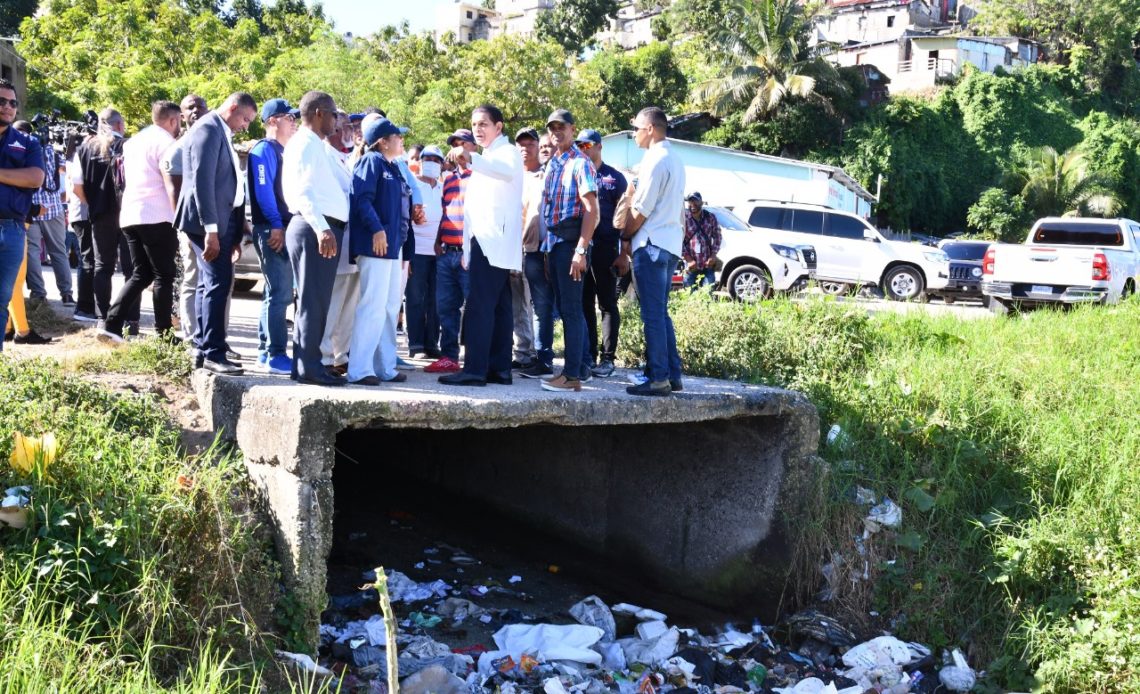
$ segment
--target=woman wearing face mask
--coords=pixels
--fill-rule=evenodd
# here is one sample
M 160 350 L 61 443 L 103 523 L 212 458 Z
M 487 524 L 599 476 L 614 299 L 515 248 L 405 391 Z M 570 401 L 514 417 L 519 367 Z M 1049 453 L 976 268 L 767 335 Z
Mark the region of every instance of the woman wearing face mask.
M 350 254 L 359 267 L 360 290 L 351 341 L 348 379 L 351 384 L 376 386 L 383 382 L 402 382 L 407 377 L 396 370 L 396 326 L 401 300 L 401 251 L 410 227 L 411 187 L 394 161 L 399 154 L 401 130 L 384 117 L 368 122 L 362 130 L 366 151 L 354 167 L 350 204 Z
M 410 274 L 406 289 L 406 321 L 409 357 L 424 356 L 431 359 L 439 359 L 442 355 L 439 349 L 439 324 L 436 306 L 436 255 L 434 247 L 442 214 L 442 186 L 440 179 L 444 157 L 438 147 L 432 145 L 423 149 L 420 156 L 420 172 L 416 182 L 423 198 L 424 222 L 414 224 L 414 253 L 411 257 Z

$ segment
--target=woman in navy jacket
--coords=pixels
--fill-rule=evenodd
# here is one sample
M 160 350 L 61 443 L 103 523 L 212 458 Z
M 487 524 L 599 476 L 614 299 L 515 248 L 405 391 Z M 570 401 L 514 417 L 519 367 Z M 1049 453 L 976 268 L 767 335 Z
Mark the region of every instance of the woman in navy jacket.
M 384 117 L 367 122 L 363 130 L 365 154 L 355 163 L 350 200 L 350 255 L 360 269 L 360 297 L 356 310 L 347 376 L 350 384 L 375 386 L 383 382 L 398 382 L 406 380 L 406 376 L 396 370 L 396 328 L 401 301 L 401 252 L 410 228 L 410 187 L 393 160 L 399 155 L 399 139 L 405 130 L 396 126 Z

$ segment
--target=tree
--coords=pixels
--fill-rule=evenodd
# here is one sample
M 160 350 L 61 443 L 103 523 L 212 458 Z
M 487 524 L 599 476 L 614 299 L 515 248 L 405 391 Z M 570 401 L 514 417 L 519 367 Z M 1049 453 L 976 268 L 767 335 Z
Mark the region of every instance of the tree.
M 553 9 L 540 15 L 535 26 L 536 36 L 541 39 L 554 41 L 559 44 L 568 52 L 576 54 L 593 43 L 594 36 L 605 27 L 607 19 L 616 19 L 620 5 L 618 0 L 562 0 Z
M 21 23 L 24 19 L 33 15 L 38 5 L 37 0 L 5 0 L 0 6 L 0 37 L 10 37 L 18 35 Z
M 1020 36 L 1041 42 L 1046 58 L 1061 65 L 1077 65 L 1086 88 L 1093 92 L 1107 91 L 1122 107 L 1132 108 L 1139 80 L 1136 75 L 1137 40 L 1140 35 L 1140 0 L 1083 0 L 1077 3 L 1070 0 L 983 0 L 977 6 L 978 14 L 970 23 L 971 30 L 979 34 Z
M 1024 241 L 1029 224 L 1032 220 L 1026 211 L 1023 198 L 1018 195 L 1014 195 L 999 187 L 991 187 L 983 191 L 977 202 L 968 209 L 966 221 L 969 227 L 978 232 L 982 238 L 1009 243 Z
M 721 53 L 723 73 L 717 78 L 701 84 L 695 94 L 698 101 L 709 103 L 714 114 L 723 116 L 745 103 L 744 124 L 771 115 L 787 97 L 813 98 L 819 79 L 839 83 L 838 72 L 828 61 L 812 54 L 806 43 L 812 19 L 798 0 L 725 0 L 723 16 L 706 30 L 706 37 Z
M 612 49 L 600 51 L 583 67 L 583 71 L 596 74 L 600 88 L 595 97 L 608 116 L 606 123 L 597 124 L 598 128 L 618 130 L 625 127 L 629 120 L 642 108 L 648 105 L 657 105 L 669 112 L 674 112 L 688 93 L 688 79 L 681 69 L 670 44 L 655 42 L 629 52 Z
M 1114 214 L 1120 203 L 1104 177 L 1091 172 L 1089 163 L 1083 152 L 1074 148 L 1061 153 L 1048 146 L 1031 150 L 1021 156 L 1007 176 L 1007 187 L 1022 197 L 1027 211 L 1035 218 L 1060 215 L 1107 216 Z

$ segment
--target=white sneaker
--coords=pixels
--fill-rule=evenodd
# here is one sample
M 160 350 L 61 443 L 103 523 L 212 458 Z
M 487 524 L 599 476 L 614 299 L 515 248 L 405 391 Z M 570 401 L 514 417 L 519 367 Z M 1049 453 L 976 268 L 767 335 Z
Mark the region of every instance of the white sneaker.
M 125 343 L 125 339 L 123 336 L 104 329 L 99 331 L 96 336 L 97 340 L 104 343 L 117 345 Z

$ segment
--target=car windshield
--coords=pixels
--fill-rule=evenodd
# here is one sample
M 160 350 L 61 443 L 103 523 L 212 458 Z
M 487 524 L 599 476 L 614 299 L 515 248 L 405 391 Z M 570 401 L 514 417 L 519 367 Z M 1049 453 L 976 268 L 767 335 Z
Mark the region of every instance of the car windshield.
M 988 243 L 950 243 L 942 245 L 941 248 L 951 260 L 968 261 L 980 261 L 984 258 L 986 250 L 992 244 Z
M 1033 243 L 1039 243 L 1059 245 L 1118 246 L 1123 246 L 1123 236 L 1118 226 L 1113 223 L 1068 224 L 1063 222 L 1051 222 L 1041 224 L 1033 236 Z
M 741 219 L 727 209 L 716 207 L 706 206 L 705 210 L 712 213 L 716 217 L 719 224 L 722 228 L 737 231 L 748 231 L 751 229 Z

